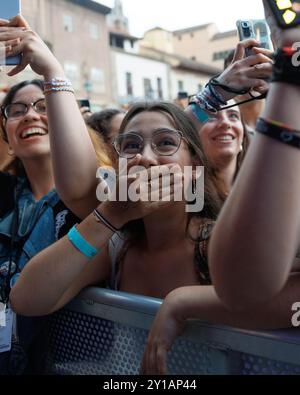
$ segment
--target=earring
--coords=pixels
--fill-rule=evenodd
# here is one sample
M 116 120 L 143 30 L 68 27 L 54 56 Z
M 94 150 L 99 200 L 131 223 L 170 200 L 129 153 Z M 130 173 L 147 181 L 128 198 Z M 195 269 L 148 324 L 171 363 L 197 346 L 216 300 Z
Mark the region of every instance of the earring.
M 10 147 L 8 147 L 8 155 L 10 156 L 14 156 L 15 155 L 13 149 Z

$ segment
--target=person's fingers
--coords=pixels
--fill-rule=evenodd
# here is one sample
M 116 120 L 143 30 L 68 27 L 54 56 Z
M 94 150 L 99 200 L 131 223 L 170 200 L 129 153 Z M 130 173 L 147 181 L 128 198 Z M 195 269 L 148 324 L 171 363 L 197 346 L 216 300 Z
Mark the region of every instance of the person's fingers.
M 260 64 L 258 64 L 252 67 L 251 67 L 246 71 L 245 72 L 245 76 L 247 76 L 249 78 L 260 79 L 269 78 L 272 74 L 273 67 L 272 64 L 264 63 Z
M 1 23 L 0 26 L 0 33 L 11 32 L 17 32 L 24 31 L 27 30 L 23 27 L 13 27 L 5 26 L 1 26 Z
M 141 155 L 139 153 L 137 156 L 132 159 L 120 158 L 119 161 L 119 176 L 123 176 L 129 174 L 129 170 L 135 166 L 139 166 L 138 165 L 141 159 Z
M 233 63 L 234 63 L 243 59 L 245 55 L 245 50 L 244 46 L 240 43 L 239 43 L 236 48 L 232 62 Z
M 10 19 L 10 20 L 8 25 L 14 27 L 23 27 L 27 29 L 30 29 L 30 27 L 28 23 L 21 14 L 20 14 Z
M 7 30 L 3 32 L 0 32 L 0 42 L 4 42 L 17 39 L 17 38 L 22 39 L 23 39 L 26 33 L 24 30 L 20 29 L 14 29 L 12 30 Z
M 22 53 L 23 49 L 23 44 L 21 43 L 19 44 L 9 45 L 10 49 L 8 50 L 7 51 L 7 56 L 11 56 L 20 55 L 18 54 Z
M 167 351 L 164 347 L 160 346 L 157 348 L 156 357 L 156 362 L 157 374 L 162 375 L 167 375 Z
M 267 83 L 263 84 L 260 85 L 260 86 L 253 88 L 254 91 L 260 93 L 260 94 L 264 94 L 268 92 L 269 88 L 269 84 Z
M 245 49 L 250 47 L 259 45 L 259 43 L 257 40 L 253 39 L 248 39 L 243 41 L 242 41 L 237 45 L 233 59 L 232 63 L 234 63 L 238 61 L 243 59 L 245 56 Z
M 255 54 L 259 54 L 260 53 L 272 59 L 272 57 L 274 54 L 274 52 L 268 49 L 259 47 L 253 47 L 252 50 Z
M 155 342 L 154 342 L 149 349 L 148 355 L 147 368 L 147 374 L 152 375 L 156 375 L 156 360 L 157 346 Z
M 29 63 L 25 57 L 22 57 L 22 60 L 20 64 L 15 67 L 8 73 L 6 74 L 9 76 L 13 76 L 19 73 L 25 69 L 28 64 Z M 8 54 L 9 56 L 11 55 L 9 54 Z
M 260 63 L 273 63 L 271 59 L 267 56 L 261 53 L 258 54 L 249 56 L 249 57 L 245 59 L 245 66 L 253 66 Z
M 240 42 L 241 45 L 246 49 L 246 48 L 250 48 L 254 46 L 258 46 L 260 44 L 258 40 L 251 38 L 250 39 L 246 39 Z

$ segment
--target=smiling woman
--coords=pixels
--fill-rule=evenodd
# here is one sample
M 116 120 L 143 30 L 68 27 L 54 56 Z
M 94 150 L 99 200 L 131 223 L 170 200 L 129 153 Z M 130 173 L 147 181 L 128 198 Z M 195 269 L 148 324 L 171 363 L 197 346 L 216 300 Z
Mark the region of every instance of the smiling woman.
M 13 172 L 17 177 L 0 172 L 0 189 L 1 193 L 0 208 L 0 302 L 7 303 L 10 291 L 18 279 L 19 275 L 29 259 L 64 235 L 79 220 L 61 201 L 55 189 L 52 166 L 46 100 L 44 94 L 44 83 L 40 79 L 30 81 L 24 81 L 12 87 L 4 99 L 1 109 L 0 125 L 3 139 L 8 143 L 9 154 L 15 157 L 12 168 Z M 39 331 L 40 323 L 37 319 L 17 322 L 19 332 L 23 339 L 22 347 L 27 352 L 31 347 L 35 336 Z M 10 371 L 9 361 L 13 360 L 14 348 L 12 352 L 0 353 L 0 373 L 18 373 Z M 19 367 L 19 372 L 28 367 L 24 358 Z M 29 339 L 22 335 L 23 331 L 33 334 Z M 97 137 L 93 136 L 96 145 Z
M 215 116 L 210 117 L 203 126 L 198 128 L 199 136 L 205 153 L 213 169 L 215 175 L 218 180 L 223 186 L 224 194 L 228 195 L 231 189 L 247 151 L 249 144 L 249 136 L 242 121 L 239 107 L 229 109 L 218 112 Z
M 25 81 L 13 86 L 6 96 L 1 109 L 1 130 L 3 139 L 7 142 L 10 155 L 14 156 L 15 160 L 12 166 L 13 172 L 17 177 L 4 173 L 0 173 L 0 189 L 1 193 L 0 206 L 0 268 L 1 272 L 0 283 L 0 302 L 7 303 L 11 287 L 15 284 L 23 268 L 31 257 L 60 237 L 63 230 L 62 225 L 71 226 L 77 219 L 61 202 L 54 188 L 48 129 L 48 122 L 42 81 L 38 80 Z M 0 374 L 12 374 L 21 373 L 29 368 L 26 355 L 32 347 L 41 327 L 42 321 L 38 320 L 20 320 L 16 318 L 19 335 L 23 342 L 12 345 L 11 351 L 8 351 L 11 344 L 1 345 L 4 351 L 0 355 Z M 21 348 L 23 357 L 18 359 L 17 365 L 14 356 L 16 344 Z M 64 212 L 64 222 L 59 225 L 57 221 Z M 26 333 L 31 333 L 30 337 L 22 335 Z M 11 364 L 15 364 L 13 370 Z M 43 233 L 43 238 L 39 237 Z

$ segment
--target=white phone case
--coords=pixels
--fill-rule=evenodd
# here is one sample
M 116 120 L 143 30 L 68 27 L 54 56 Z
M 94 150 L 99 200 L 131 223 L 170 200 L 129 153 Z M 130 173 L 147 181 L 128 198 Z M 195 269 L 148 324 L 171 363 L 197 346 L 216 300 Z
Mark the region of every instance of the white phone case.
M 21 0 L 3 0 L 1 1 L 0 12 L 0 18 L 3 19 L 8 19 L 8 20 L 17 15 L 21 13 Z M 4 56 L 1 50 L 0 59 L 0 65 L 16 65 L 20 64 L 21 60 L 21 55 L 14 56 L 12 57 L 5 57 L 5 53 Z

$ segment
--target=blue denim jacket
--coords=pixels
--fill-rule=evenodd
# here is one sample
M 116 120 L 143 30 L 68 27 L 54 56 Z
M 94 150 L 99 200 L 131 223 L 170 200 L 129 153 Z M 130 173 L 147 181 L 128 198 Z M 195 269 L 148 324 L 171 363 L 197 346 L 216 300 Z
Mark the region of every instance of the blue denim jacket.
M 60 200 L 55 190 L 53 190 L 36 203 L 27 181 L 24 179 L 18 179 L 16 189 L 16 195 L 18 198 L 18 228 L 16 239 L 21 247 L 20 252 L 14 250 L 12 258 L 14 269 L 18 263 L 18 271 L 11 280 L 11 287 L 14 285 L 21 271 L 29 260 L 38 253 L 56 241 L 55 232 L 55 224 L 53 208 Z M 0 374 L 21 374 L 28 370 L 29 352 L 31 346 L 39 334 L 44 323 L 44 319 L 40 318 L 26 317 L 18 316 L 17 327 L 18 325 L 18 341 L 12 344 L 12 351 L 0 354 Z M 5 263 L 9 264 L 10 241 L 12 234 L 12 225 L 14 210 L 0 219 L 0 270 L 5 272 Z
M 23 244 L 22 250 L 17 258 L 17 250 L 13 253 L 13 262 L 18 264 L 20 272 L 29 260 L 39 252 L 55 242 L 55 228 L 53 211 L 53 207 L 59 202 L 59 197 L 54 189 L 36 203 L 31 191 L 25 179 L 19 179 L 17 185 L 18 207 L 19 208 L 18 223 L 18 231 L 16 237 L 16 241 Z M 2 237 L 2 241 L 11 239 L 12 233 L 12 222 L 14 213 L 12 211 L 0 221 L 0 237 Z M 8 243 L 0 242 L 0 259 L 7 254 Z M 18 273 L 13 279 L 11 286 L 14 284 L 18 276 Z M 0 261 L 0 267 L 3 262 Z

